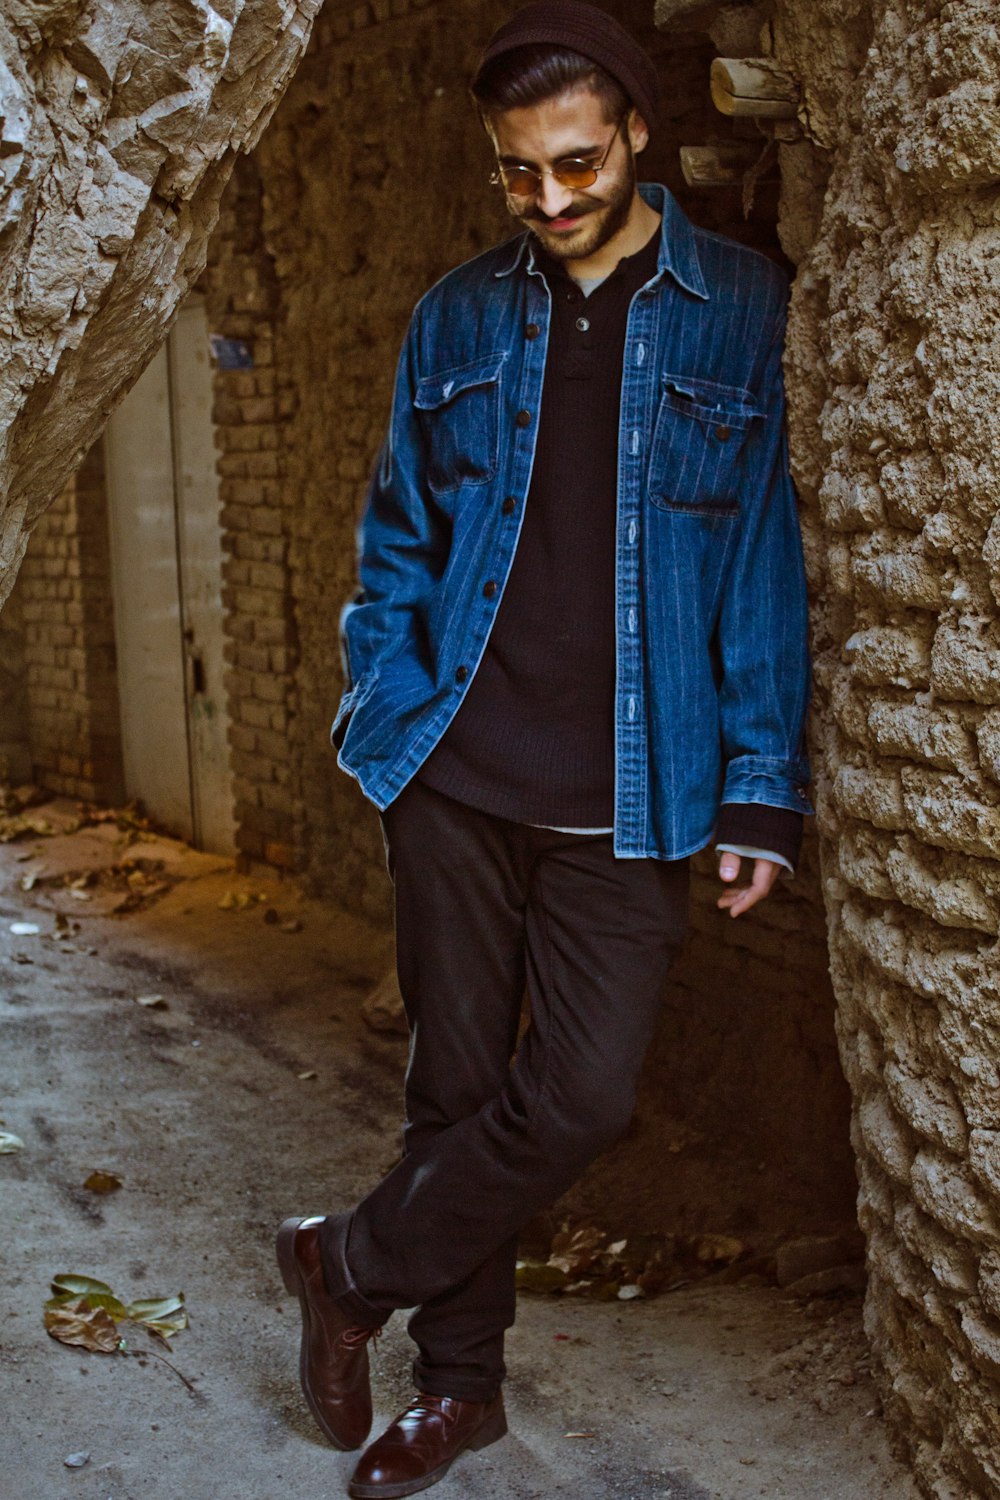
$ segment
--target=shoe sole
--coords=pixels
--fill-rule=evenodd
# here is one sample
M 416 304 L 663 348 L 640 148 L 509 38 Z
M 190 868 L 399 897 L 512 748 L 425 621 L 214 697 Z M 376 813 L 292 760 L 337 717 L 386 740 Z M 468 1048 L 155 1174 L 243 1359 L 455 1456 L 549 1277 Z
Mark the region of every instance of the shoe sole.
M 304 1283 L 294 1252 L 294 1243 L 296 1232 L 305 1219 L 301 1218 L 289 1218 L 280 1225 L 276 1241 L 276 1255 L 283 1284 L 290 1295 L 298 1298 L 302 1320 L 302 1335 L 300 1347 L 299 1370 L 300 1385 L 311 1413 L 321 1431 L 338 1451 L 347 1452 L 354 1451 L 365 1442 L 366 1433 L 353 1442 L 345 1442 L 330 1425 L 322 1409 L 315 1400 L 308 1381 L 308 1339 L 310 1324 L 310 1315 Z
M 497 1441 L 507 1434 L 508 1428 L 503 1407 L 486 1421 L 454 1455 L 433 1471 L 415 1480 L 393 1484 L 375 1485 L 350 1481 L 347 1493 L 355 1500 L 398 1500 L 426 1489 L 443 1479 L 455 1461 L 465 1452 L 479 1450 Z

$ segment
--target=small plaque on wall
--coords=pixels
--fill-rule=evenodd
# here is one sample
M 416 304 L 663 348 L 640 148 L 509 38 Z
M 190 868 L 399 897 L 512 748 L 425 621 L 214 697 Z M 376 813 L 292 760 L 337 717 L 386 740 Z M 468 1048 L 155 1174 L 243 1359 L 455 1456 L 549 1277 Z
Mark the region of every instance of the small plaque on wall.
M 253 353 L 250 345 L 247 341 L 225 337 L 215 334 L 209 334 L 209 342 L 213 358 L 220 369 L 227 370 L 252 369 L 254 365 Z

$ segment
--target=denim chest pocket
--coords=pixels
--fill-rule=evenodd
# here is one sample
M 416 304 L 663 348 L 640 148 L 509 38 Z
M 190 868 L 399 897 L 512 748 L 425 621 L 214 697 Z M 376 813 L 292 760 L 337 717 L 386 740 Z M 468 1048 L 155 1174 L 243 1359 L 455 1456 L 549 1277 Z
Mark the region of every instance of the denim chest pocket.
M 648 488 L 652 504 L 665 511 L 715 517 L 737 517 L 741 454 L 754 423 L 763 419 L 763 412 L 755 405 L 753 395 L 744 389 L 688 377 L 666 374 L 653 435 Z
M 501 388 L 501 371 L 506 355 L 502 353 L 478 359 L 420 379 L 417 386 L 414 402 L 425 437 L 428 485 L 436 493 L 446 493 L 466 484 L 486 484 L 495 476 L 498 461 Z

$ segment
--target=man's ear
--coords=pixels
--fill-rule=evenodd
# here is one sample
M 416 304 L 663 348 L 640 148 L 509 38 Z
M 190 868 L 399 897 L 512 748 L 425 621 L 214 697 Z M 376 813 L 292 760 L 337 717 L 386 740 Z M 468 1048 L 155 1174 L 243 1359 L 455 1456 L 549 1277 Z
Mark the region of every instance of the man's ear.
M 650 133 L 647 123 L 634 107 L 630 110 L 627 120 L 627 130 L 629 142 L 634 154 L 640 153 L 647 145 Z

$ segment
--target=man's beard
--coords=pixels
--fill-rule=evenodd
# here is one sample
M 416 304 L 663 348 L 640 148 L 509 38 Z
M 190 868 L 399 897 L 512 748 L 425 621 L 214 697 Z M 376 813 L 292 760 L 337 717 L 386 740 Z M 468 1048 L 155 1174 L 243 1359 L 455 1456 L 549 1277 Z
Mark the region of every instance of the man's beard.
M 581 260 L 592 256 L 618 234 L 628 221 L 636 186 L 635 162 L 630 153 L 626 173 L 613 192 L 599 207 L 589 208 L 584 204 L 574 204 L 559 217 L 581 219 L 581 231 L 560 235 L 545 233 L 548 218 L 535 208 L 524 214 L 514 213 L 536 237 L 550 256 L 558 260 Z

